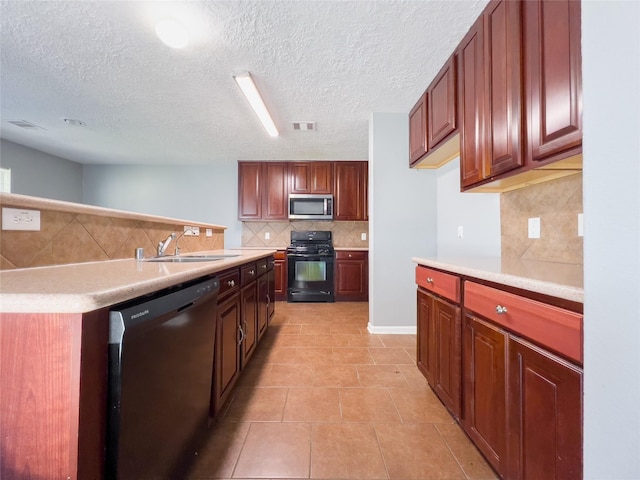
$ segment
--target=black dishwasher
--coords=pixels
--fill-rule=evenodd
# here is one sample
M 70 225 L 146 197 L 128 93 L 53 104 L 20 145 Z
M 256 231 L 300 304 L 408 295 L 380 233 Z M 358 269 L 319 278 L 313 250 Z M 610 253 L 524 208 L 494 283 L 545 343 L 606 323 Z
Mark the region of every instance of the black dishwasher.
M 109 373 L 108 377 L 109 407 L 107 422 L 106 476 L 110 479 L 165 479 L 182 477 L 197 449 L 198 443 L 207 432 L 212 382 L 216 320 L 216 305 L 219 283 L 217 278 L 207 278 L 173 287 L 150 296 L 136 299 L 114 307 L 110 310 L 109 341 Z

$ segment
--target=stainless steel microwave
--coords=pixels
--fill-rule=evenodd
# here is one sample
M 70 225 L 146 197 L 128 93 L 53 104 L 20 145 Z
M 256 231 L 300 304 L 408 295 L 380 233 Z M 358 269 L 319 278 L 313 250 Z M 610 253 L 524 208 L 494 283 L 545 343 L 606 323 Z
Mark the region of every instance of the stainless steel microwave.
M 291 220 L 333 220 L 333 195 L 313 194 L 289 194 L 289 213 L 288 218 Z

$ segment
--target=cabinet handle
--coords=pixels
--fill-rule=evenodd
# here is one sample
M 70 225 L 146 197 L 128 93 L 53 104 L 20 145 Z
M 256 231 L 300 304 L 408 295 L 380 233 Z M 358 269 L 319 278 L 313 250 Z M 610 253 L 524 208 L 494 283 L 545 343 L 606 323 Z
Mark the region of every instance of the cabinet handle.
M 426 280 L 428 284 L 429 283 L 434 283 L 434 282 L 433 278 L 429 277 L 428 276 Z
M 255 274 L 255 272 L 253 269 L 249 271 L 249 274 L 252 276 L 256 275 Z
M 349 256 L 347 257 L 352 258 L 352 255 L 350 254 L 347 255 Z
M 496 313 L 500 315 L 508 313 L 507 307 L 504 307 L 500 305 L 497 305 L 496 308 Z
M 240 334 L 240 339 L 238 340 L 238 344 L 241 345 L 245 338 L 245 333 L 241 325 L 238 325 L 238 329 L 239 329 L 241 336 Z
M 230 280 L 228 281 L 227 282 L 227 286 L 231 287 L 235 286 L 235 284 L 234 280 Z

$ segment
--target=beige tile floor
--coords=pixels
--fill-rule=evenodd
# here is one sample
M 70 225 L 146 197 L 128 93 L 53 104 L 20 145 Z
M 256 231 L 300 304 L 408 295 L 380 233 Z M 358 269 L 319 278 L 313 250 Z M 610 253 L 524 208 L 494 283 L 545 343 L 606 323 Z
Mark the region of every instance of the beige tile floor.
M 238 383 L 232 398 L 212 429 L 206 444 L 200 451 L 188 477 L 192 479 L 398 479 L 493 479 L 497 477 L 436 397 L 415 365 L 415 335 L 372 335 L 368 333 L 368 303 L 290 304 L 278 302 L 273 322 Z

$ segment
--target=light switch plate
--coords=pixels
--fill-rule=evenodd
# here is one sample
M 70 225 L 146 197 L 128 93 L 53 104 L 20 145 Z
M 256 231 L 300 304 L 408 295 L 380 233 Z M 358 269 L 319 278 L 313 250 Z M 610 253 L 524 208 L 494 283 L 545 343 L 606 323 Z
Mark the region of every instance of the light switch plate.
M 579 213 L 578 216 L 578 236 L 583 238 L 584 234 L 583 215 L 583 213 Z
M 31 210 L 2 207 L 2 230 L 31 231 L 40 231 L 40 210 Z
M 540 228 L 540 220 L 539 216 L 534 218 L 529 218 L 528 221 L 528 238 L 535 239 L 541 238 L 540 237 L 541 233 Z
M 270 240 L 270 232 L 265 232 L 264 235 L 264 239 L 266 240 Z
M 205 231 L 206 235 L 206 237 L 212 237 L 213 235 L 213 230 L 211 228 L 207 228 Z
M 366 241 L 367 239 L 367 233 L 363 233 L 365 232 L 361 233 L 361 239 L 362 241 Z

